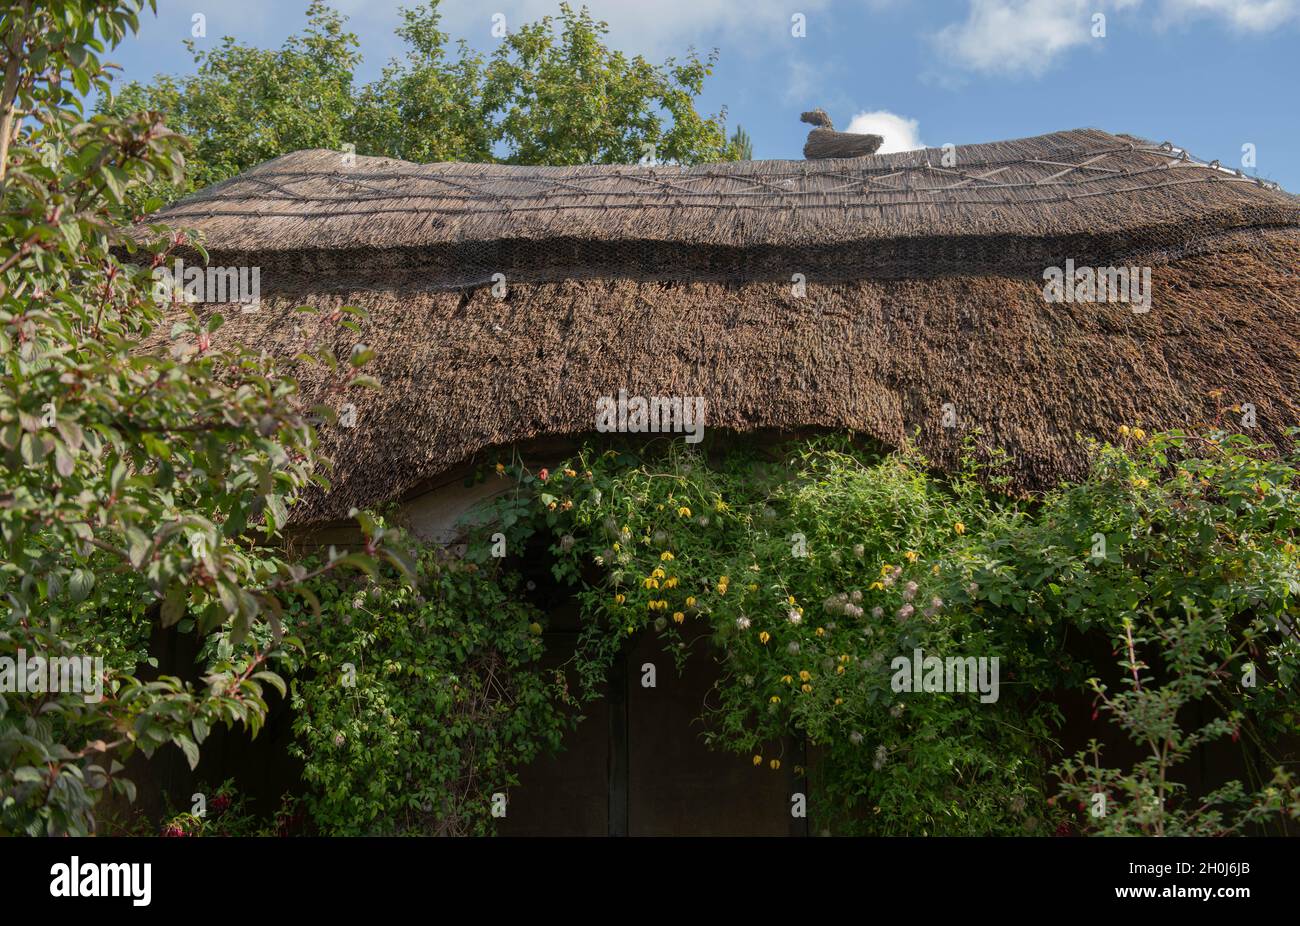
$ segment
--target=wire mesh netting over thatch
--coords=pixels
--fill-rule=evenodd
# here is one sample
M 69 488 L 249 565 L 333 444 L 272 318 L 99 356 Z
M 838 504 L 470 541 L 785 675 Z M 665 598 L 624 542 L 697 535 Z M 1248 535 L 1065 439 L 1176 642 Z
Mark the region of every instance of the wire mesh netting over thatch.
M 421 165 L 314 150 L 287 155 L 179 202 L 156 218 L 203 233 L 215 264 L 261 266 L 263 307 L 218 331 L 291 358 L 307 337 L 293 306 L 355 304 L 372 313 L 359 338 L 375 349 L 383 390 L 357 400 L 356 428 L 321 432 L 337 463 L 331 495 L 311 498 L 297 519 L 320 520 L 403 495 L 489 446 L 592 430 L 595 398 L 614 394 L 704 396 L 709 428 L 848 428 L 894 445 L 918 427 L 920 447 L 942 465 L 954 464 L 962 436 L 979 427 L 984 442 L 1010 451 L 1013 484 L 1030 489 L 1082 472 L 1084 436 L 1111 434 L 1119 423 L 1168 428 L 1209 420 L 1224 400 L 1255 404 L 1262 434 L 1276 440 L 1300 415 L 1300 202 L 1288 194 L 1138 138 L 1080 130 L 1003 142 L 846 159 L 746 162 L 689 167 Z M 1042 272 L 1067 260 L 1099 266 L 1141 264 L 1152 268 L 1152 310 L 1139 315 L 1123 305 L 1046 303 Z M 941 426 L 944 403 L 955 406 L 958 427 Z M 505 274 L 504 299 L 486 288 L 496 273 Z M 320 384 L 304 369 L 304 388 L 310 398 Z

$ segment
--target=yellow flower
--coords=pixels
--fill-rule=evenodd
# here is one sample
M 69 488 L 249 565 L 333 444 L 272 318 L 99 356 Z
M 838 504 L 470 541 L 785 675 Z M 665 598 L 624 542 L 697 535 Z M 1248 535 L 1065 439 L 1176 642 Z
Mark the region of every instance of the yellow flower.
M 877 581 L 870 584 L 869 590 L 883 590 L 884 586 L 882 582 Z
M 1130 431 L 1129 427 L 1126 425 L 1121 425 L 1118 430 L 1119 434 L 1126 437 L 1129 435 Z
M 824 636 L 825 632 L 824 627 L 818 627 L 815 632 L 818 637 Z
M 838 666 L 836 670 L 837 674 L 842 675 L 845 673 L 845 667 L 842 665 Z
M 548 505 L 548 510 L 555 510 L 557 506 L 557 502 L 550 502 Z
M 757 583 L 750 583 L 747 587 L 750 592 L 756 592 L 759 587 Z
M 796 600 L 793 595 L 789 595 L 787 600 L 790 605 L 796 605 Z
M 621 548 L 620 544 L 616 541 L 611 548 L 616 552 L 620 552 Z
M 691 510 L 687 507 L 683 506 L 678 508 L 677 512 L 680 517 L 691 517 Z
M 677 587 L 679 583 L 679 579 L 676 577 L 668 577 L 664 583 L 664 587 L 669 589 Z
M 892 565 L 887 563 L 882 565 L 881 570 L 881 575 L 886 576 L 890 574 L 893 569 Z
M 719 577 L 719 584 L 725 585 L 729 584 L 729 577 L 725 575 Z
M 720 595 L 725 595 L 727 591 L 728 586 L 724 584 L 719 584 L 716 588 L 716 592 Z
M 635 629 L 632 625 L 628 625 L 626 629 L 628 635 L 634 635 Z
M 960 522 L 956 522 L 953 527 L 955 533 L 959 535 L 963 535 L 966 529 L 964 523 Z
M 801 670 L 799 673 L 799 677 L 802 682 L 807 682 L 811 679 L 811 674 L 806 670 Z
M 674 558 L 673 554 L 669 551 L 663 551 L 660 556 L 661 561 L 672 561 Z
M 540 635 L 543 629 L 539 622 L 532 622 L 529 626 L 529 631 L 535 635 Z
M 778 695 L 774 695 L 769 699 L 771 704 L 775 704 L 780 703 L 781 699 Z
M 762 765 L 762 755 L 754 755 L 752 760 L 755 767 Z
M 719 497 L 715 502 L 714 507 L 717 512 L 721 513 L 728 510 L 728 505 Z
M 692 596 L 686 599 L 685 603 L 687 607 L 694 607 L 696 604 L 696 598 Z
M 911 551 L 907 551 L 904 555 L 908 562 L 913 563 L 917 560 L 918 556 L 917 552 Z
M 570 468 L 566 468 L 563 472 L 567 476 L 571 478 L 576 477 L 577 474 L 576 471 Z
M 1145 478 L 1136 478 L 1130 481 L 1136 488 L 1143 489 L 1147 488 L 1149 484 L 1148 480 Z
M 834 702 L 835 705 L 838 706 L 843 704 L 843 698 L 839 697 L 837 697 Z
M 772 759 L 769 764 L 772 770 L 779 770 L 781 763 L 779 759 Z
M 497 463 L 495 469 L 496 473 L 499 475 L 504 475 L 505 471 L 505 466 L 501 463 Z
M 678 624 L 680 624 L 684 622 L 685 617 L 684 613 L 679 611 L 680 612 L 674 612 L 673 617 L 673 621 Z
M 661 578 L 665 575 L 664 571 L 660 568 L 656 568 L 651 574 L 654 578 Z
M 786 674 L 788 675 L 783 676 L 781 680 L 787 684 L 792 684 L 793 680 L 793 676 Z
M 940 571 L 940 567 L 937 563 L 932 567 L 931 571 L 933 575 L 938 575 Z
M 767 644 L 771 638 L 771 634 L 766 631 L 762 631 L 759 635 L 759 640 L 761 644 Z
M 802 691 L 805 693 L 811 693 L 813 687 L 809 684 L 806 683 L 802 685 Z
M 842 664 L 846 664 L 850 662 L 850 656 L 847 654 L 840 654 L 839 660 Z
M 1134 428 L 1132 431 L 1132 435 L 1136 440 L 1141 441 L 1145 439 L 1145 433 L 1143 429 L 1139 428 Z
M 615 603 L 620 605 L 624 603 L 626 600 L 625 594 L 619 593 L 614 596 Z
M 647 578 L 643 580 L 643 587 L 647 589 L 658 588 L 658 581 L 654 578 Z

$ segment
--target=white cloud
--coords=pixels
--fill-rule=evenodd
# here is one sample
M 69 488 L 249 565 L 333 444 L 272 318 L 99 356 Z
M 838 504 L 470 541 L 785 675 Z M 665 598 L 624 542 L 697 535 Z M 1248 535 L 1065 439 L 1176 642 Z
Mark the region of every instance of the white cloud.
M 1223 18 L 1234 28 L 1243 31 L 1263 32 L 1272 29 L 1300 16 L 1300 0 L 1163 0 L 1160 12 L 1163 23 L 1185 20 L 1200 16 L 1215 16 Z
M 1040 75 L 1066 50 L 1090 41 L 1091 15 L 1096 6 L 1088 0 L 971 0 L 969 15 L 964 22 L 950 24 L 934 36 L 938 48 L 961 67 L 979 72 Z
M 879 134 L 885 139 L 879 151 L 880 154 L 919 149 L 927 146 L 920 139 L 918 120 L 906 118 L 885 110 L 861 112 L 854 116 L 845 131 L 863 134 Z
M 985 73 L 1039 76 L 1071 50 L 1097 41 L 1092 34 L 1094 14 L 1110 15 L 1141 6 L 1144 0 L 971 0 L 966 20 L 950 24 L 931 37 L 948 61 L 962 69 Z M 1198 17 L 1224 22 L 1238 31 L 1263 32 L 1300 17 L 1300 0 L 1153 0 L 1155 24 L 1162 26 Z

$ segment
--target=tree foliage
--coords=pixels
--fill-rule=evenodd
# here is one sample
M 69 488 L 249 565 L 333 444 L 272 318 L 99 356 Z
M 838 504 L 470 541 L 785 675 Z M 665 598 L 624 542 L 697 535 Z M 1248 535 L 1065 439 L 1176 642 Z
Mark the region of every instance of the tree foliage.
M 161 111 L 169 127 L 193 142 L 184 186 L 158 189 L 166 199 L 223 180 L 273 157 L 303 148 L 354 149 L 356 153 L 422 162 L 453 160 L 521 164 L 633 163 L 648 160 L 696 163 L 738 157 L 743 147 L 725 137 L 724 114 L 699 114 L 695 104 L 717 59 L 716 51 L 703 58 L 694 51 L 658 64 L 611 49 L 606 42 L 608 27 L 586 11 L 561 3 L 558 13 L 508 32 L 488 55 L 474 51 L 462 40 L 452 45 L 440 26 L 439 0 L 405 10 L 397 33 L 408 47 L 405 56 L 389 63 L 376 81 L 362 85 L 354 77 L 360 58 L 356 36 L 347 31 L 343 17 L 321 0 L 314 0 L 307 8 L 307 26 L 275 50 L 259 49 L 227 37 L 211 52 L 186 42 L 195 60 L 195 73 L 181 77 L 161 75 L 148 84 L 132 82 L 101 108 L 121 114 L 143 109 Z
M 181 304 L 160 303 L 150 272 L 188 240 L 184 233 L 130 228 L 130 203 L 143 186 L 181 181 L 179 140 L 156 112 L 84 117 L 80 100 L 109 86 L 101 55 L 137 26 L 140 4 L 131 0 L 53 0 L 41 4 L 7 3 L 0 21 L 0 42 L 8 50 L 0 114 L 7 132 L 0 169 L 0 537 L 0 673 L 10 670 L 0 695 L 0 832 L 84 833 L 94 829 L 94 803 L 107 789 L 131 795 L 133 788 L 119 776 L 124 756 L 174 743 L 194 765 L 202 742 L 215 724 L 244 724 L 256 734 L 266 710 L 262 686 L 285 687 L 270 667 L 290 641 L 279 617 L 309 572 L 281 554 L 282 531 L 299 492 L 323 479 L 310 410 L 299 401 L 293 381 L 268 358 L 236 346 L 214 348 L 211 337 L 222 317 L 201 322 Z M 227 643 L 207 666 L 201 685 L 165 675 L 145 681 L 136 672 L 151 621 L 223 637 Z M 79 680 L 82 688 L 104 687 L 98 701 L 93 693 L 16 685 L 16 673 L 43 669 L 39 659 L 102 657 L 103 675 Z M 344 389 L 365 384 L 353 363 L 320 353 Z M 370 555 L 335 554 L 319 570 L 373 566 Z M 388 553 L 378 530 L 367 541 L 367 553 Z

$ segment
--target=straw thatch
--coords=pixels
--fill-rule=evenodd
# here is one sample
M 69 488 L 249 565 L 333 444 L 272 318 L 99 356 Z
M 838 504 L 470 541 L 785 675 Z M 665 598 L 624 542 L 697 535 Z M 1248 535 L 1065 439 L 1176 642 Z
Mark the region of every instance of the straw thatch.
M 1139 139 L 1084 130 L 956 149 L 953 167 L 938 149 L 819 163 L 764 161 L 689 167 L 528 168 L 456 164 L 420 165 L 312 151 L 282 157 L 165 209 L 160 219 L 203 232 L 215 265 L 260 265 L 263 304 L 258 314 L 237 315 L 218 331 L 290 358 L 314 332 L 293 307 L 359 305 L 371 313 L 359 339 L 375 349 L 383 390 L 358 399 L 355 429 L 324 428 L 325 448 L 338 462 L 329 496 L 312 497 L 296 516 L 301 522 L 337 519 L 350 508 L 408 496 L 440 474 L 494 446 L 593 430 L 596 398 L 615 394 L 704 396 L 710 429 L 848 428 L 895 445 L 916 429 L 920 446 L 942 467 L 956 463 L 962 435 L 980 427 L 984 442 L 1010 451 L 1013 485 L 1033 489 L 1082 472 L 1081 437 L 1112 434 L 1120 423 L 1166 428 L 1209 420 L 1226 404 L 1252 403 L 1263 435 L 1279 440 L 1284 426 L 1300 421 L 1300 208 L 1293 197 Z M 1048 304 L 1043 297 L 1043 267 L 1077 264 L 1152 266 L 1153 310 L 1139 315 L 1123 304 Z M 307 396 L 319 394 L 317 373 L 302 370 Z M 504 299 L 490 292 L 492 274 L 505 274 Z M 957 427 L 944 427 L 944 403 L 951 403 Z
M 840 132 L 834 131 L 832 120 L 824 110 L 818 108 L 801 114 L 801 121 L 815 126 L 808 136 L 802 153 L 806 159 L 844 158 L 859 157 L 875 154 L 883 144 L 884 138 L 880 135 Z
M 804 157 L 811 160 L 837 158 L 853 158 L 875 154 L 883 143 L 884 139 L 881 135 L 841 132 L 821 128 L 810 131 L 803 149 Z

